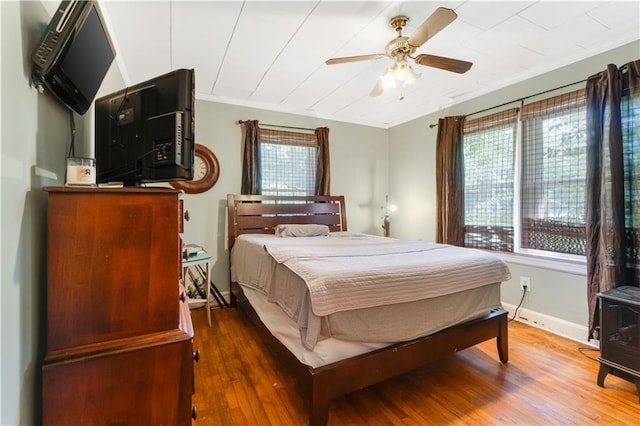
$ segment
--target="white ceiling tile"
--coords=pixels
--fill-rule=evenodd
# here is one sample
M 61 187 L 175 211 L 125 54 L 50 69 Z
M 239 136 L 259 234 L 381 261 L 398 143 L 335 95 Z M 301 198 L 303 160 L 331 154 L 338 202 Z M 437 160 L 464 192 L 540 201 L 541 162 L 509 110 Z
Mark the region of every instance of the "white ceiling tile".
M 537 26 L 518 16 L 513 16 L 474 38 L 464 43 L 464 46 L 482 53 L 486 55 L 493 55 L 505 50 L 509 46 L 517 45 L 544 35 L 545 31 L 541 27 Z
M 228 52 L 223 61 L 216 85 L 242 88 L 251 93 L 258 87 L 265 74 L 270 68 L 286 44 L 290 42 L 313 8 L 314 2 L 281 2 L 273 4 L 266 2 L 245 2 L 241 14 L 230 42 Z M 218 94 L 215 86 L 213 94 Z
M 381 74 L 383 68 L 382 61 L 377 61 L 376 65 L 370 62 L 360 62 L 345 64 L 340 67 L 323 65 L 322 71 L 314 73 L 294 89 L 281 103 L 290 106 L 305 106 L 313 105 L 324 97 L 342 88 L 336 84 L 341 81 L 346 84 L 352 79 L 363 79 L 374 78 Z
M 627 30 L 620 28 L 614 28 L 597 34 L 592 34 L 586 35 L 576 43 L 577 45 L 586 50 L 596 52 L 603 52 L 634 41 L 640 39 L 640 30 L 637 30 L 637 34 L 632 34 Z M 638 57 L 640 57 L 640 49 L 638 52 Z
M 545 56 L 558 55 L 563 55 L 575 49 L 578 42 L 591 34 L 600 34 L 607 29 L 603 25 L 586 15 L 582 15 L 571 20 L 567 26 L 557 27 L 552 30 L 547 32 L 539 37 L 526 40 L 520 43 L 524 47 Z
M 541 27 L 547 29 L 552 29 L 567 23 L 577 17 L 590 11 L 602 5 L 605 2 L 587 1 L 540 1 L 519 13 L 520 16 Z
M 602 4 L 588 11 L 587 14 L 602 24 L 610 29 L 614 29 L 619 27 L 623 27 L 635 24 L 636 28 L 638 27 L 638 22 L 640 22 L 640 1 L 610 1 Z M 628 18 L 633 16 L 637 17 L 635 22 Z
M 511 46 L 491 57 L 491 61 L 484 64 L 490 70 L 503 72 L 508 69 L 507 73 L 511 74 L 513 73 L 532 70 L 544 63 L 545 57 L 543 54 L 519 45 Z
M 514 15 L 526 9 L 536 2 L 533 1 L 468 1 L 456 9 L 459 19 L 464 22 L 484 30 L 487 30 L 505 21 Z
M 220 84 L 216 84 L 214 93 L 210 93 L 213 95 L 229 98 L 235 98 L 243 100 L 249 99 L 252 93 L 252 89 L 249 87 L 243 87 L 239 85 L 227 86 Z M 201 93 L 206 93 L 205 91 Z
M 332 112 L 337 111 L 354 102 L 359 99 L 363 98 L 368 99 L 374 104 L 377 100 L 376 98 L 369 98 L 368 96 L 380 74 L 375 66 L 366 69 L 356 77 L 344 82 L 333 91 L 329 92 L 330 96 L 324 97 L 311 106 L 316 111 L 323 111 Z
M 211 93 L 234 28 L 242 3 L 238 2 L 177 2 L 172 5 L 173 15 L 172 27 L 173 47 L 171 54 L 173 68 L 194 68 L 196 79 L 196 90 L 201 93 Z

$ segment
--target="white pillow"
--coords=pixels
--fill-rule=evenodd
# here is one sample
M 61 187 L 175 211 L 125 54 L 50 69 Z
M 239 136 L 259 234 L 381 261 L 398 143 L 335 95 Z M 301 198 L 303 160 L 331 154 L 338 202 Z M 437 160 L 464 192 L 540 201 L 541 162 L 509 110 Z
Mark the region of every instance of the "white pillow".
M 304 237 L 325 236 L 329 236 L 329 229 L 327 225 L 309 224 L 281 224 L 276 226 L 275 231 L 276 236 L 285 237 Z

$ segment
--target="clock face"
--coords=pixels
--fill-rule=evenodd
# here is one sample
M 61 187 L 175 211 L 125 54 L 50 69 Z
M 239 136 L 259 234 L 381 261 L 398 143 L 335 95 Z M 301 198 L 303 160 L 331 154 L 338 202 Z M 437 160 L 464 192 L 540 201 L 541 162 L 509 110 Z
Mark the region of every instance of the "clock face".
M 208 175 L 209 171 L 208 163 L 203 159 L 199 156 L 195 156 L 194 173 L 193 180 L 198 181 L 202 180 Z
M 183 190 L 187 193 L 202 193 L 214 186 L 218 179 L 219 175 L 219 164 L 217 159 L 213 152 L 203 145 L 195 144 L 195 154 L 193 170 L 193 180 L 177 181 L 169 182 L 174 188 Z

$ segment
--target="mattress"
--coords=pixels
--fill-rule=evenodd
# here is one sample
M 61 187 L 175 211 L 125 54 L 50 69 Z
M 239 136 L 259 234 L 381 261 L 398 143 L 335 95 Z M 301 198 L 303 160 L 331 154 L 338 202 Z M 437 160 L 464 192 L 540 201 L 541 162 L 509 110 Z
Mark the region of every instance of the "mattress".
M 324 366 L 392 345 L 395 342 L 382 342 L 350 341 L 328 336 L 318 341 L 311 350 L 303 345 L 297 323 L 293 320 L 275 303 L 268 301 L 265 294 L 253 288 L 240 285 L 242 291 L 262 322 L 269 330 L 300 362 L 313 368 Z M 469 294 L 462 293 L 443 296 L 430 299 L 424 302 L 424 308 L 434 318 L 438 317 L 446 320 L 434 332 L 483 316 L 491 310 L 485 311 L 478 315 L 470 314 L 463 319 L 454 320 L 449 317 L 452 310 L 456 310 L 460 300 L 465 304 L 473 301 L 474 293 L 483 290 L 475 289 Z M 500 284 L 496 283 L 489 286 L 491 293 L 500 294 Z
M 306 238 L 281 238 L 270 235 L 242 235 L 236 240 L 231 255 L 231 279 L 242 286 L 251 302 L 260 301 L 258 309 L 270 313 L 265 316 L 273 320 L 273 306 L 281 313 L 274 327 L 287 323 L 294 324 L 296 338 L 304 350 L 299 358 L 305 364 L 309 357 L 316 359 L 305 351 L 316 351 L 323 342 L 329 339 L 343 343 L 365 344 L 365 349 L 370 350 L 371 346 L 383 345 L 410 340 L 433 333 L 455 324 L 483 315 L 493 309 L 500 307 L 500 282 L 492 275 L 480 281 L 471 280 L 456 287 L 413 300 L 405 300 L 406 291 L 395 291 L 401 296 L 397 299 L 385 297 L 383 303 L 354 309 L 338 310 L 326 315 L 317 315 L 314 311 L 308 284 L 301 276 L 293 271 L 286 262 L 279 262 L 267 249 L 275 244 L 289 244 L 282 240 L 290 240 L 298 253 L 304 252 L 301 248 Z M 496 277 L 507 277 L 506 265 Z M 403 283 L 395 282 L 391 289 L 400 288 Z M 290 338 L 291 330 L 287 329 L 282 335 Z M 463 264 L 456 263 L 456 269 L 464 270 Z M 342 251 L 330 249 L 326 253 L 337 253 Z M 344 232 L 331 237 L 345 237 Z M 313 237 L 314 245 L 319 242 L 318 237 Z M 320 355 L 321 361 L 328 358 L 324 355 Z M 385 244 L 393 239 L 384 239 Z

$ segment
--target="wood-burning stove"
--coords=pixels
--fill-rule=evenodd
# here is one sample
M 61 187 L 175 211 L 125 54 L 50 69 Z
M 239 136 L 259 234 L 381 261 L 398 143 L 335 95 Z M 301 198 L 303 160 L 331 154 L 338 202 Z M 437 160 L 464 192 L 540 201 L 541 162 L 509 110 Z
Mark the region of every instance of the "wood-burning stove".
M 600 364 L 597 381 L 598 386 L 604 387 L 605 376 L 610 373 L 635 383 L 640 397 L 640 287 L 623 286 L 598 294 L 600 305 L 600 356 L 598 360 Z

